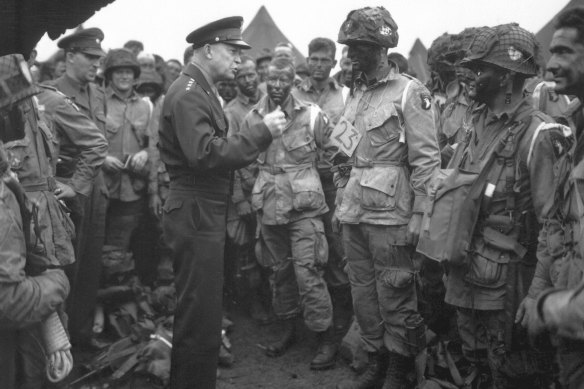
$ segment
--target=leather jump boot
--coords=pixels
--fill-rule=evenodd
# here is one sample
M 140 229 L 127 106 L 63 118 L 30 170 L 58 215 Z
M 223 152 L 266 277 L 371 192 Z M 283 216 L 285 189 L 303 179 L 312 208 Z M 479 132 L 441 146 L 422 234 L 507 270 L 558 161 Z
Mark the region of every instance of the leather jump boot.
M 331 368 L 335 365 L 337 350 L 338 352 L 338 345 L 335 339 L 333 325 L 324 331 L 317 333 L 318 341 L 318 347 L 316 355 L 310 363 L 310 368 L 313 370 L 323 370 Z
M 396 353 L 390 352 L 389 355 L 389 364 L 385 382 L 382 389 L 408 389 L 409 382 L 407 378 L 408 374 L 414 369 L 414 357 L 407 357 Z
M 296 340 L 296 328 L 295 319 L 290 319 L 282 321 L 282 332 L 281 336 L 278 340 L 267 345 L 265 351 L 265 355 L 272 357 L 277 357 L 283 355 Z
M 379 389 L 383 385 L 383 381 L 388 365 L 387 353 L 373 352 L 375 353 L 368 353 L 368 361 L 366 371 L 352 380 L 346 380 L 336 385 L 336 389 Z

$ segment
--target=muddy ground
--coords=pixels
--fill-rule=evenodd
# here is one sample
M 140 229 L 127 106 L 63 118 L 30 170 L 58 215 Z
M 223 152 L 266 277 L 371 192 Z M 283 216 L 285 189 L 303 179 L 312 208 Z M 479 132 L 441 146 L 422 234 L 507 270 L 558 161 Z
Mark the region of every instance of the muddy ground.
M 335 368 L 323 371 L 314 371 L 309 369 L 309 362 L 313 357 L 317 346 L 316 337 L 301 324 L 297 343 L 290 348 L 287 353 L 280 357 L 274 358 L 266 356 L 258 344 L 263 344 L 278 337 L 279 325 L 258 326 L 248 317 L 238 310 L 234 310 L 230 317 L 234 322 L 233 330 L 229 335 L 232 345 L 235 362 L 231 368 L 221 368 L 217 389 L 249 389 L 253 388 L 296 389 L 319 388 L 332 389 L 339 380 L 351 378 L 354 374 L 347 364 L 342 358 L 338 357 Z

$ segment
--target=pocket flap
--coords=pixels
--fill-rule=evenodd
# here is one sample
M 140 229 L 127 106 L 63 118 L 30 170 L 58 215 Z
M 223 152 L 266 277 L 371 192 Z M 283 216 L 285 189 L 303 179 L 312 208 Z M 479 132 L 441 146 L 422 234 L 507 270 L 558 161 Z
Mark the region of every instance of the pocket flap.
M 323 193 L 322 186 L 320 180 L 318 176 L 312 168 L 308 170 L 302 170 L 294 172 L 290 172 L 289 180 L 291 187 L 293 193 L 308 192 L 316 192 Z
M 398 169 L 383 167 L 366 168 L 363 172 L 360 183 L 362 186 L 374 189 L 384 193 L 390 196 L 394 196 L 396 191 L 399 177 L 399 173 Z
M 183 204 L 183 200 L 175 199 L 167 199 L 162 209 L 166 212 L 170 212 L 173 210 L 181 208 Z
M 296 129 L 288 128 L 282 135 L 282 141 L 287 150 L 291 151 L 300 148 L 300 147 L 310 145 L 314 141 L 314 137 L 310 133 L 307 128 L 306 124 L 302 130 L 295 128 Z
M 368 131 L 381 126 L 392 117 L 398 117 L 398 113 L 394 103 L 389 104 L 385 104 L 379 107 L 369 116 L 365 119 L 366 129 Z

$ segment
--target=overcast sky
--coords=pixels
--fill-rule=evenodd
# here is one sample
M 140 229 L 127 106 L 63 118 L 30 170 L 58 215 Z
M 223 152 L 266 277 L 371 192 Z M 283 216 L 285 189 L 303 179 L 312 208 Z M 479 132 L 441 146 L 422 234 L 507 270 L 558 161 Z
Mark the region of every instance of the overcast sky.
M 445 32 L 456 33 L 469 26 L 493 25 L 510 22 L 517 22 L 523 27 L 535 33 L 547 23 L 570 0 L 410 0 L 375 2 L 359 0 L 293 0 L 289 1 L 245 0 L 117 0 L 98 12 L 84 23 L 84 27 L 99 27 L 105 32 L 105 38 L 102 45 L 105 49 L 121 47 L 128 39 L 137 39 L 144 43 L 145 51 L 158 54 L 166 59 L 176 58 L 182 61 L 182 55 L 186 46 L 185 37 L 191 31 L 214 20 L 227 16 L 240 15 L 244 17 L 244 29 L 254 17 L 261 5 L 265 5 L 275 22 L 286 36 L 303 54 L 307 55 L 307 46 L 311 39 L 318 36 L 328 37 L 336 41 L 339 28 L 350 10 L 367 6 L 382 5 L 389 10 L 399 27 L 400 42 L 395 50 L 407 56 L 416 38 L 420 38 L 427 48 L 435 38 Z M 41 61 L 51 56 L 57 49 L 56 44 L 45 35 L 37 47 Z

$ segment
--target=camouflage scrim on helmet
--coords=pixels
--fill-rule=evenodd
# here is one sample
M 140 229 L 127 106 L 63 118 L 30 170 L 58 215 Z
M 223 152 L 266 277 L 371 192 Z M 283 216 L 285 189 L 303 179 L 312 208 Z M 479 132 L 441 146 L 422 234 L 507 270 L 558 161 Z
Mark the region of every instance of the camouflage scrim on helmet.
M 341 26 L 338 37 L 338 43 L 345 44 L 355 43 L 359 42 L 373 44 L 387 48 L 392 48 L 397 46 L 399 37 L 398 32 L 398 27 L 388 11 L 383 7 L 367 7 L 360 9 L 351 11 Z
M 451 68 L 453 64 L 450 58 L 446 54 L 449 50 L 449 48 L 452 44 L 453 39 L 455 39 L 455 35 L 446 33 L 444 33 L 433 41 L 428 51 L 427 58 L 427 63 L 432 70 L 436 71 L 440 71 L 444 68 Z
M 18 54 L 11 54 L 0 57 L 0 110 L 8 108 L 19 102 L 41 92 L 34 84 L 32 77 L 27 64 L 22 55 Z
M 467 50 L 466 55 L 461 64 L 467 66 L 469 63 L 478 61 L 492 64 L 505 69 L 528 76 L 532 76 L 537 74 L 539 69 L 539 44 L 533 34 L 522 28 L 517 23 L 511 23 L 489 28 L 482 28 L 479 33 L 475 35 Z
M 127 49 L 122 48 L 120 49 L 114 49 L 108 52 L 104 60 L 103 68 L 107 78 L 112 71 L 117 68 L 130 68 L 134 72 L 134 76 L 136 79 L 139 78 L 141 71 L 140 65 L 136 57 L 132 52 Z

